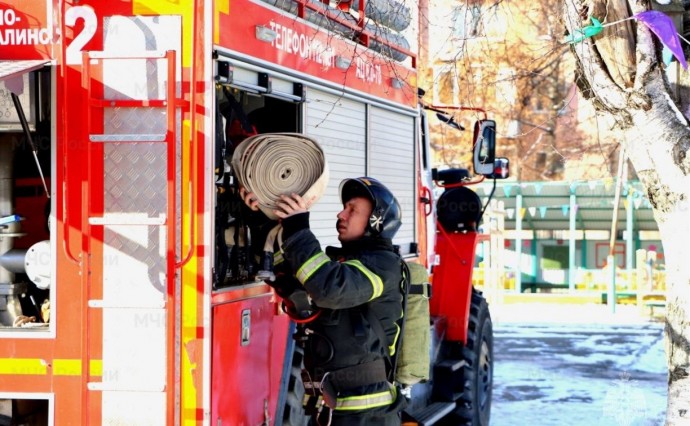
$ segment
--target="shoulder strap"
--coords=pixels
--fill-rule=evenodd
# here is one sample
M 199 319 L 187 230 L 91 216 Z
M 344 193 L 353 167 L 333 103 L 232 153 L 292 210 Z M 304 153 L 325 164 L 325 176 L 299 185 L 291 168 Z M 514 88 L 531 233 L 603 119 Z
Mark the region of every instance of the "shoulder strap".
M 402 305 L 402 316 L 400 320 L 400 335 L 396 342 L 396 349 L 394 359 L 392 366 L 393 367 L 392 371 L 395 372 L 400 351 L 402 347 L 402 340 L 404 335 L 407 313 L 407 304 L 411 283 L 411 274 L 407 264 L 401 257 L 402 281 L 401 279 L 400 290 L 403 296 Z M 392 379 L 396 379 L 394 375 Z
M 400 261 L 401 265 L 402 279 L 400 285 L 400 290 L 403 297 L 402 304 L 402 316 L 398 322 L 400 333 L 396 343 L 394 355 L 391 357 L 389 353 L 386 353 L 386 359 L 388 368 L 388 379 L 392 384 L 395 379 L 395 374 L 399 353 L 401 346 L 401 342 L 404 337 L 405 320 L 406 316 L 407 301 L 410 285 L 410 272 L 406 262 L 401 257 Z M 366 311 L 367 318 L 378 338 L 383 345 L 387 348 L 387 341 L 385 332 L 379 319 L 373 314 L 372 310 L 367 308 Z

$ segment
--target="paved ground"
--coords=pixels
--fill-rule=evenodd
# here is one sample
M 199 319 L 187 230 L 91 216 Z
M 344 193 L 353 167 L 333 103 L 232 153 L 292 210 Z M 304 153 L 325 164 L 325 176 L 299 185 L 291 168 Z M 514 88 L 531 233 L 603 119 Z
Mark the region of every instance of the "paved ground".
M 543 305 L 491 306 L 494 323 L 494 386 L 491 426 L 516 425 L 563 425 L 574 426 L 663 425 L 666 402 L 666 373 L 663 343 L 663 325 L 659 322 L 650 322 L 633 307 L 618 307 L 616 314 L 612 314 L 609 308 L 601 305 L 583 306 L 544 306 Z

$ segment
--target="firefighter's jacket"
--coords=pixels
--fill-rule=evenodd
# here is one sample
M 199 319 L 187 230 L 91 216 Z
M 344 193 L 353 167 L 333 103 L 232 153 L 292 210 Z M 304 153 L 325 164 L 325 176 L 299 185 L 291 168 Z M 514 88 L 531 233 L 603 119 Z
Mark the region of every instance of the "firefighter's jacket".
M 364 237 L 356 241 L 344 243 L 342 248 L 327 248 L 329 256 L 322 250 L 319 242 L 308 228 L 301 228 L 287 238 L 282 247 L 283 257 L 314 302 L 323 311 L 319 317 L 305 326 L 310 330 L 305 352 L 305 367 L 319 379 L 324 373 L 384 358 L 388 354 L 392 356 L 400 331 L 397 321 L 402 317 L 402 294 L 400 288 L 402 278 L 400 257 L 394 250 L 390 240 L 378 238 Z M 381 342 L 369 319 L 379 321 L 386 335 L 386 342 Z

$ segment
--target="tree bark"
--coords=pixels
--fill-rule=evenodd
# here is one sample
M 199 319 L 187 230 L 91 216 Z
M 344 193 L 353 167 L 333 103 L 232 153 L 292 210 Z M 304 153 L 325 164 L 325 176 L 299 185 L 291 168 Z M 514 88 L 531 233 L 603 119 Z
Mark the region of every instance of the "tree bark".
M 634 85 L 627 90 L 611 78 L 612 74 L 620 77 L 621 72 L 611 72 L 606 65 L 610 59 L 600 56 L 598 36 L 575 45 L 572 50 L 578 60 L 578 75 L 584 80 L 577 86 L 588 91 L 583 93 L 591 99 L 600 114 L 615 120 L 623 135 L 622 144 L 645 189 L 652 206 L 661 236 L 666 261 L 667 307 L 665 333 L 669 378 L 666 425 L 684 425 L 690 422 L 690 259 L 688 255 L 690 240 L 690 131 L 687 117 L 673 99 L 660 57 L 658 43 L 645 25 L 634 23 L 635 32 L 629 35 L 629 42 L 635 43 L 635 64 L 628 64 L 634 71 Z M 564 22 L 568 33 L 589 24 L 589 11 L 606 9 L 607 0 L 570 0 L 565 2 Z M 645 2 L 629 0 L 628 5 L 632 14 L 648 9 Z M 669 66 L 678 67 L 678 62 L 672 62 Z
M 630 20 L 611 26 L 605 27 L 601 36 L 597 41 L 597 48 L 612 78 L 620 88 L 627 88 L 632 87 L 635 73 L 635 60 L 634 23 Z M 602 19 L 602 24 L 619 21 L 630 16 L 626 2 L 616 1 L 594 3 L 592 12 L 595 17 Z

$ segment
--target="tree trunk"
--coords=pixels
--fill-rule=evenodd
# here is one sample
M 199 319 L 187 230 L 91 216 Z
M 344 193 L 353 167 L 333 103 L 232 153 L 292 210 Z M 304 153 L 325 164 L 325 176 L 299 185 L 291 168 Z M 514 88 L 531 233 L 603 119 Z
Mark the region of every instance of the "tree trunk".
M 667 308 L 665 333 L 669 376 L 668 400 L 666 425 L 688 424 L 690 420 L 690 255 L 690 155 L 690 130 L 687 119 L 672 99 L 656 39 L 644 25 L 635 23 L 627 36 L 632 43 L 636 41 L 636 63 L 630 67 L 635 70 L 633 87 L 624 90 L 610 78 L 612 74 L 606 67 L 607 61 L 599 55 L 597 36 L 572 46 L 578 62 L 578 84 L 584 95 L 592 100 L 599 113 L 614 120 L 623 137 L 621 142 L 647 193 L 660 231 L 665 256 L 667 275 Z M 565 2 L 564 21 L 568 34 L 589 24 L 589 10 L 599 10 L 607 4 L 606 0 L 576 0 Z M 632 15 L 645 9 L 641 1 L 628 0 Z M 677 61 L 668 66 L 679 67 Z

